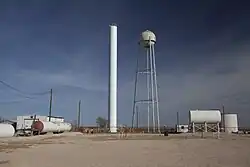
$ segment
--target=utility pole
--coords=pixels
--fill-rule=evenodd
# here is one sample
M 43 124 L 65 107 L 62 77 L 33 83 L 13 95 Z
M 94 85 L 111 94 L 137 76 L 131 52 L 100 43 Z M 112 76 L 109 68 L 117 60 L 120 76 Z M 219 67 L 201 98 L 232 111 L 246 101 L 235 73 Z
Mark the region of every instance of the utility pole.
M 52 107 L 52 88 L 50 91 L 50 99 L 49 112 L 49 121 L 51 121 Z
M 179 125 L 179 112 L 177 112 L 177 125 Z
M 222 123 L 221 124 L 223 125 L 221 125 L 223 129 L 223 132 L 225 132 L 225 122 L 224 118 L 225 112 L 224 114 L 225 110 L 224 105 L 222 107 Z
M 81 100 L 79 100 L 78 107 L 78 117 L 77 126 L 79 129 L 80 125 L 81 111 Z
M 179 131 L 179 112 L 177 112 L 177 122 L 176 129 L 178 133 Z
M 139 113 L 138 106 L 136 106 L 136 112 L 137 116 L 136 114 L 137 122 L 137 128 L 139 128 Z

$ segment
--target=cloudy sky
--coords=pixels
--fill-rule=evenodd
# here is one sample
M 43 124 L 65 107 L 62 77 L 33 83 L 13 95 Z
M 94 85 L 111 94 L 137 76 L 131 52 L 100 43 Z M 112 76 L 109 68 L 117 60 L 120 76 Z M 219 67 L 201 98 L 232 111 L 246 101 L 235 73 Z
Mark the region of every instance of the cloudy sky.
M 2 0 L 0 6 L 0 80 L 22 91 L 22 93 L 15 91 L 0 83 L 0 114 L 7 118 L 12 118 L 17 115 L 34 113 L 43 115 L 48 113 L 49 103 L 49 94 L 39 95 L 34 94 L 48 91 L 53 88 L 53 115 L 63 116 L 68 120 L 76 120 L 77 106 L 78 100 L 82 100 L 82 124 L 88 125 L 94 124 L 97 116 L 108 116 L 108 81 L 109 47 L 109 24 L 114 22 L 118 24 L 118 115 L 119 123 L 131 124 L 136 57 L 141 51 L 137 44 L 141 32 L 147 29 L 153 30 L 157 34 L 156 57 L 158 76 L 161 123 L 171 125 L 175 124 L 176 112 L 180 113 L 180 123 L 188 123 L 188 110 L 193 109 L 200 109 L 221 108 L 224 104 L 226 112 L 239 113 L 241 127 L 249 125 L 250 113 L 250 21 L 249 2 L 245 1 L 217 0 L 202 1 L 194 0 L 189 1 L 153 0 L 136 1 L 128 0 L 108 0 L 104 1 L 96 0 L 22 0 Z M 146 111 L 141 109 L 141 123 L 145 125 Z M 28 100 L 27 96 L 33 98 Z

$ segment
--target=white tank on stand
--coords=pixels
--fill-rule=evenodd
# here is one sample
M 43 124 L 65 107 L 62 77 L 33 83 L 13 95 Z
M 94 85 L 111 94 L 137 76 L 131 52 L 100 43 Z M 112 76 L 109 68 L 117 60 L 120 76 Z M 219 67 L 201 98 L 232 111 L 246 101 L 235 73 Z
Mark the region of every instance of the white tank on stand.
M 209 124 L 210 123 L 216 123 L 221 122 L 221 112 L 218 110 L 190 110 L 189 114 L 189 118 L 190 122 L 197 123 L 203 123 L 205 122 Z
M 213 131 L 217 131 L 217 134 L 219 134 L 220 129 L 219 124 L 221 121 L 221 114 L 220 110 L 190 110 L 189 113 L 189 121 L 192 125 L 192 129 L 193 133 L 195 133 L 197 128 L 197 130 L 201 130 L 204 132 Z

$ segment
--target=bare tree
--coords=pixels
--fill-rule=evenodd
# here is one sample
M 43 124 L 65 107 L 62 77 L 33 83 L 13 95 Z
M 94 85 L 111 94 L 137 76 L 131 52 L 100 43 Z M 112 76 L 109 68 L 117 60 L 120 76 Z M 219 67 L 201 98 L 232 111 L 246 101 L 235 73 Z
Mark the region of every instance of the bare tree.
M 106 128 L 108 123 L 108 120 L 102 117 L 97 117 L 96 120 L 96 124 L 97 124 L 99 128 Z
M 4 122 L 6 120 L 4 118 L 0 116 L 0 123 Z

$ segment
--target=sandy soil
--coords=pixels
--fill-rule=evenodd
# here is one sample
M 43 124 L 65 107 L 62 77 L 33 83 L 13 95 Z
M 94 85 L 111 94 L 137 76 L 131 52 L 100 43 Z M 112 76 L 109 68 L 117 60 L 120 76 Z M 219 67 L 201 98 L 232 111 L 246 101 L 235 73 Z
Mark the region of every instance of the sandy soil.
M 156 135 L 131 135 L 126 139 L 120 139 L 116 136 L 112 135 L 98 135 L 92 136 L 75 133 L 69 133 L 61 135 L 50 135 L 42 136 L 5 139 L 0 139 L 0 167 L 84 167 L 159 167 L 250 167 L 250 136 L 232 136 L 222 135 L 220 140 L 208 135 L 201 139 L 200 136 L 184 135 L 172 135 L 167 137 Z

